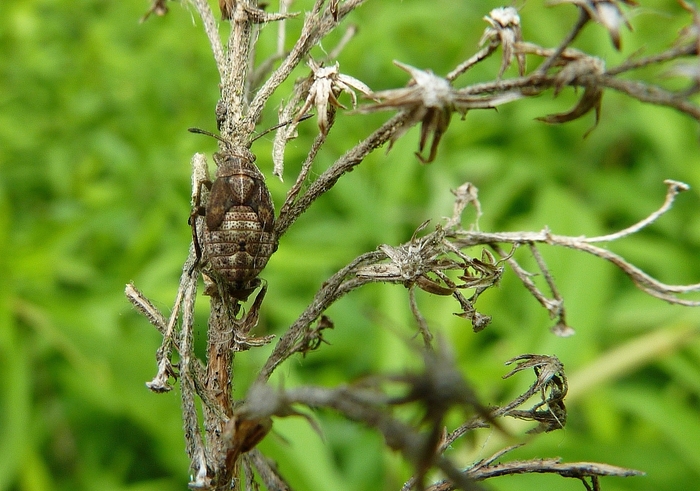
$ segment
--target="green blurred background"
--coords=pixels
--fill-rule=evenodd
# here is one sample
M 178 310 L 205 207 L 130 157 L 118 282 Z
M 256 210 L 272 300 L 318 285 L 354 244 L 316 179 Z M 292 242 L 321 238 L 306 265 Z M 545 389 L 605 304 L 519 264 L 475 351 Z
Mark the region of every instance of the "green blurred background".
M 170 15 L 137 23 L 150 4 L 145 0 L 1 0 L 0 15 L 0 490 L 184 490 L 189 476 L 179 409 L 179 388 L 167 395 L 150 394 L 143 383 L 154 376 L 159 334 L 124 300 L 123 285 L 131 280 L 167 314 L 171 308 L 189 241 L 190 158 L 195 151 L 213 152 L 216 141 L 187 133 L 187 126 L 215 129 L 214 107 L 218 98 L 217 75 L 201 25 L 189 7 L 172 2 Z M 666 108 L 646 106 L 611 92 L 605 95 L 601 125 L 583 140 L 594 116 L 557 127 L 537 123 L 533 118 L 572 107 L 578 95 L 566 90 L 555 100 L 548 94 L 493 111 L 471 112 L 463 122 L 455 117 L 435 163 L 423 167 L 413 155 L 419 134 L 413 129 L 387 154 L 378 151 L 317 202 L 290 230 L 263 274 L 270 285 L 259 332 L 280 334 L 301 312 L 323 280 L 358 254 L 380 245 L 404 243 L 421 222 L 451 215 L 453 190 L 467 180 L 479 186 L 483 208 L 482 231 L 540 230 L 546 226 L 558 234 L 602 234 L 628 226 L 660 206 L 665 193 L 664 178 L 685 181 L 693 190 L 680 196 L 672 212 L 641 233 L 608 246 L 668 284 L 700 282 L 700 165 L 697 123 Z M 464 320 L 453 316 L 453 300 L 419 294 L 418 302 L 434 330 L 450 339 L 464 372 L 487 404 L 504 402 L 528 386 L 528 375 L 502 382 L 505 360 L 523 353 L 557 354 L 571 378 L 567 429 L 538 437 L 511 458 L 560 457 L 570 461 L 600 461 L 647 471 L 646 478 L 603 478 L 604 490 L 691 490 L 700 479 L 700 310 L 669 305 L 640 293 L 614 266 L 569 250 L 542 249 L 560 287 L 576 336 L 561 339 L 548 332 L 553 322 L 509 271 L 498 288 L 484 294 L 477 305 L 494 323 L 477 335 Z M 486 23 L 481 18 L 499 3 L 459 0 L 370 1 L 351 16 L 360 33 L 340 56 L 341 69 L 377 90 L 405 85 L 408 76 L 390 63 L 394 59 L 443 74 L 473 53 Z M 404 287 L 374 284 L 343 299 L 328 312 L 336 326 L 320 351 L 287 362 L 274 378 L 289 387 L 302 383 L 335 385 L 371 372 L 399 371 L 412 361 L 403 340 L 416 332 Z M 381 439 L 362 427 L 322 412 L 323 440 L 301 418 L 276 421 L 275 430 L 262 444 L 297 490 L 397 490 L 410 471 L 396 455 L 383 453 Z M 611 65 L 640 49 L 649 54 L 668 47 L 689 16 L 672 0 L 647 1 L 630 17 L 635 32 L 623 31 L 623 53 L 616 53 L 601 26 L 588 26 L 575 46 L 597 53 Z M 525 39 L 553 46 L 577 18 L 573 6 L 547 8 L 533 0 L 521 8 Z M 340 114 L 313 172 L 319 172 L 389 116 Z M 270 138 L 257 141 L 253 149 L 279 207 L 317 128 L 310 121 L 287 150 L 285 183 L 271 177 Z M 493 490 L 581 489 L 581 483 L 537 474 L 490 481 Z M 497 433 L 485 433 L 450 452 L 464 463 L 486 457 L 509 442 Z M 238 355 L 236 395 L 240 397 L 269 352 L 270 347 Z M 493 79 L 501 60 L 494 58 L 458 81 L 457 86 Z M 208 303 L 204 296 L 198 303 L 198 351 L 203 352 Z M 276 30 L 270 25 L 260 39 L 260 58 L 275 45 Z M 273 124 L 282 92 L 270 106 L 262 128 Z M 290 39 L 302 22 L 290 21 Z M 337 34 L 322 47 L 332 50 Z

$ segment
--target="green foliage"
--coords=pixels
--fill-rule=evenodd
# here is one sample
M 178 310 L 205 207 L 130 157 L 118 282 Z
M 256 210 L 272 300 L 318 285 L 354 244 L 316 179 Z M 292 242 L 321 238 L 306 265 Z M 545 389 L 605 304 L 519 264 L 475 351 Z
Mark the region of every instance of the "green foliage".
M 155 374 L 154 354 L 160 337 L 122 296 L 124 284 L 132 280 L 168 313 L 189 243 L 189 160 L 194 151 L 213 151 L 214 143 L 185 132 L 190 125 L 213 129 L 218 79 L 203 30 L 184 6 L 172 2 L 170 15 L 137 24 L 149 2 L 3 0 L 0 10 L 0 410 L 0 490 L 105 489 L 183 490 L 188 476 L 177 393 L 151 395 L 143 384 Z M 577 96 L 567 91 L 554 100 L 548 95 L 493 111 L 471 112 L 463 122 L 455 116 L 434 163 L 424 167 L 414 157 L 419 132 L 412 130 L 388 153 L 376 152 L 318 202 L 289 231 L 263 274 L 270 286 L 260 330 L 278 334 L 295 319 L 324 280 L 359 253 L 407 241 L 421 222 L 451 214 L 452 190 L 468 180 L 479 186 L 483 210 L 481 230 L 542 230 L 571 235 L 608 233 L 636 222 L 661 205 L 667 177 L 692 185 L 669 214 L 647 230 L 609 247 L 669 284 L 700 281 L 700 172 L 696 123 L 668 109 L 646 106 L 614 93 L 605 94 L 601 124 L 584 140 L 593 116 L 557 128 L 543 125 L 532 118 L 569 108 Z M 525 352 L 558 354 L 572 380 L 568 429 L 539 437 L 512 455 L 519 458 L 560 456 L 568 460 L 600 461 L 647 471 L 646 478 L 603 479 L 605 490 L 691 490 L 700 477 L 700 340 L 700 313 L 645 297 L 613 266 L 572 251 L 546 249 L 542 251 L 556 278 L 577 335 L 562 339 L 550 334 L 547 314 L 509 272 L 498 289 L 483 295 L 478 306 L 495 320 L 485 331 L 475 335 L 466 321 L 450 315 L 455 306 L 447 299 L 419 295 L 418 301 L 433 329 L 451 339 L 461 366 L 486 403 L 499 403 L 526 385 L 516 379 L 502 382 L 504 360 Z M 408 1 L 367 3 L 353 17 L 361 31 L 339 58 L 341 69 L 377 90 L 404 85 L 408 76 L 390 63 L 393 58 L 443 75 L 473 52 L 485 25 L 481 19 L 496 2 Z M 405 367 L 411 354 L 403 341 L 416 333 L 403 287 L 374 285 L 346 297 L 328 312 L 336 327 L 325 336 L 331 344 L 280 369 L 279 382 L 333 385 L 368 373 Z M 295 489 L 396 489 L 408 475 L 403 462 L 381 452 L 377 436 L 328 414 L 321 414 L 324 441 L 302 419 L 280 420 L 262 445 L 277 457 Z M 623 31 L 623 55 L 615 53 L 604 30 L 588 25 L 577 45 L 615 63 L 644 45 L 649 52 L 669 44 L 686 18 L 675 1 L 649 1 L 633 20 L 634 33 Z M 521 10 L 525 38 L 551 45 L 561 38 L 575 19 L 574 7 L 543 8 L 541 2 L 528 2 Z M 364 136 L 384 116 L 340 113 L 319 160 L 316 173 Z M 276 202 L 281 203 L 316 128 L 304 122 L 300 139 L 288 148 L 285 182 L 268 179 Z M 492 481 L 494 489 L 580 489 L 580 483 L 543 475 Z M 239 398 L 267 353 L 263 350 L 243 354 L 236 393 Z M 486 457 L 505 442 L 494 433 L 469 451 L 473 459 Z M 269 139 L 254 146 L 262 171 L 270 177 Z M 467 76 L 463 83 L 494 78 L 499 59 Z M 262 34 L 261 49 L 274 43 L 274 25 Z M 199 300 L 199 324 L 206 323 L 206 297 Z

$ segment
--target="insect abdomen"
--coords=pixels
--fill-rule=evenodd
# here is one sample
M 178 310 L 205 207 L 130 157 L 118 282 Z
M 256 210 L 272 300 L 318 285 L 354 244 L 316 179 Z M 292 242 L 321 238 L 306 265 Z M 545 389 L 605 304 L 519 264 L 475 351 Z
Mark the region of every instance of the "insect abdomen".
M 272 253 L 276 250 L 277 244 L 273 233 L 264 231 L 258 214 L 249 206 L 242 205 L 231 207 L 224 215 L 221 225 L 215 230 L 205 228 L 204 235 L 205 250 L 213 268 L 228 282 L 232 284 L 237 288 L 244 288 L 249 282 L 257 277 L 267 263 Z

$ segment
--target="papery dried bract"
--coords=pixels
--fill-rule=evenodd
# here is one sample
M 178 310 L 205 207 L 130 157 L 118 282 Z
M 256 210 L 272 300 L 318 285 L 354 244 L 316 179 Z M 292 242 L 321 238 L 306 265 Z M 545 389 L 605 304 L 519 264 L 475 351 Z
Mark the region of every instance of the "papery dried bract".
M 501 66 L 498 75 L 499 80 L 505 71 L 510 65 L 515 56 L 518 64 L 518 71 L 520 76 L 524 75 L 525 71 L 525 54 L 515 51 L 515 43 L 522 41 L 522 35 L 518 11 L 512 7 L 501 7 L 492 10 L 484 19 L 491 25 L 486 29 L 479 43 L 481 45 L 487 43 L 498 42 L 501 46 L 503 52 Z
M 421 132 L 419 150 L 416 154 L 420 161 L 424 163 L 432 162 L 435 158 L 439 141 L 449 125 L 452 113 L 455 109 L 453 90 L 450 84 L 446 79 L 437 76 L 428 70 L 424 71 L 394 60 L 395 65 L 407 72 L 413 77 L 406 88 L 393 89 L 372 93 L 371 97 L 381 102 L 361 108 L 362 112 L 369 112 L 381 110 L 400 109 L 408 112 L 408 117 L 402 125 L 392 135 L 389 148 L 414 125 L 421 121 Z M 426 159 L 421 154 L 425 147 L 428 137 L 432 133 L 433 137 L 429 155 Z
M 604 62 L 598 58 L 590 57 L 584 57 L 570 62 L 555 76 L 555 95 L 559 93 L 565 86 L 578 84 L 585 85 L 584 93 L 575 107 L 571 110 L 565 113 L 554 114 L 536 119 L 540 121 L 553 124 L 563 123 L 577 119 L 595 109 L 595 122 L 593 127 L 587 131 L 586 135 L 596 127 L 599 121 L 603 89 L 594 80 L 583 82 L 585 76 L 601 76 L 605 71 Z
M 618 4 L 624 4 L 630 6 L 638 6 L 636 0 L 551 0 L 548 4 L 553 5 L 568 3 L 576 5 L 583 9 L 593 21 L 600 24 L 607 29 L 611 37 L 612 42 L 617 50 L 621 49 L 620 29 L 623 24 L 631 30 L 631 26 Z
M 423 163 L 430 163 L 435 159 L 439 142 L 449 125 L 454 110 L 464 116 L 469 109 L 491 108 L 524 97 L 519 91 L 513 90 L 498 94 L 474 94 L 454 89 L 447 79 L 437 76 L 431 70 L 423 70 L 395 61 L 394 64 L 410 74 L 412 78 L 407 87 L 371 93 L 369 97 L 374 98 L 380 102 L 359 108 L 359 112 L 371 112 L 395 109 L 404 111 L 407 117 L 395 130 L 390 139 L 389 148 L 415 124 L 421 122 L 421 131 L 417 158 Z M 423 157 L 422 153 L 431 134 L 433 135 L 428 157 Z
M 219 6 L 222 20 L 231 20 L 235 6 L 235 0 L 219 0 Z

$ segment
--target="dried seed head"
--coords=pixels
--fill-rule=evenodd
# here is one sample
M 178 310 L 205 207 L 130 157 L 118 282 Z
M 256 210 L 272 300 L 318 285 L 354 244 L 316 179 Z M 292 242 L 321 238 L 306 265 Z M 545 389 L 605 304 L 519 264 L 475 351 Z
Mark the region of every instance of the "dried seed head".
M 492 10 L 489 15 L 484 18 L 490 25 L 483 34 L 479 44 L 483 45 L 487 42 L 491 43 L 496 42 L 501 45 L 503 52 L 502 61 L 498 76 L 499 80 L 505 71 L 510 65 L 515 56 L 517 59 L 519 75 L 524 75 L 525 71 L 525 57 L 524 53 L 518 53 L 515 47 L 515 43 L 522 41 L 522 34 L 520 24 L 520 18 L 517 10 L 512 7 L 501 7 Z
M 512 27 L 520 25 L 520 18 L 517 9 L 510 7 L 501 7 L 492 10 L 489 15 L 483 18 L 496 27 L 493 23 L 497 23 L 502 28 Z
M 329 112 L 337 108 L 346 108 L 336 98 L 343 92 L 348 93 L 352 99 L 353 109 L 357 104 L 357 98 L 354 91 L 358 91 L 365 95 L 369 95 L 372 91 L 368 86 L 359 80 L 339 72 L 339 66 L 337 62 L 332 66 L 326 67 L 310 59 L 308 64 L 312 71 L 313 80 L 305 101 L 294 121 L 295 123 L 309 111 L 313 105 L 317 109 L 318 126 L 321 133 L 326 134 L 329 129 Z
M 412 79 L 409 85 L 413 85 L 419 89 L 416 94 L 420 99 L 423 105 L 428 108 L 445 108 L 453 106 L 452 89 L 450 84 L 446 79 L 434 75 L 432 71 L 428 70 L 425 71 L 394 60 L 394 64 L 411 75 Z
M 568 382 L 562 363 L 554 356 L 526 354 L 507 361 L 506 365 L 517 363 L 516 367 L 502 378 L 508 378 L 528 368 L 532 368 L 537 378 L 528 391 L 519 398 L 522 404 L 534 394 L 540 394 L 541 401 L 529 410 L 510 410 L 506 414 L 511 417 L 538 422 L 538 426 L 529 431 L 529 433 L 547 432 L 562 428 L 566 425 L 567 412 L 564 400 L 568 392 Z
M 374 104 L 361 108 L 361 112 L 372 112 L 381 110 L 398 109 L 408 112 L 408 117 L 395 132 L 391 138 L 389 148 L 415 124 L 421 122 L 421 132 L 419 150 L 416 154 L 420 161 L 424 163 L 432 162 L 435 158 L 439 141 L 449 125 L 450 120 L 455 107 L 453 90 L 449 82 L 443 78 L 435 75 L 429 70 L 424 71 L 394 60 L 394 64 L 410 74 L 412 78 L 407 87 L 382 91 L 370 94 L 370 97 L 380 101 Z M 432 133 L 433 137 L 429 155 L 427 159 L 421 155 L 425 147 L 428 137 Z
M 455 110 L 464 116 L 469 109 L 490 108 L 524 97 L 519 91 L 513 91 L 489 95 L 466 93 L 462 90 L 454 90 L 447 79 L 437 76 L 431 70 L 423 70 L 395 61 L 394 64 L 410 74 L 412 79 L 406 87 L 372 93 L 368 95 L 379 102 L 358 108 L 361 113 L 395 109 L 404 111 L 406 117 L 395 130 L 390 139 L 389 148 L 415 124 L 421 123 L 419 150 L 416 155 L 422 163 L 430 163 L 435 159 L 439 142 L 449 125 L 452 114 Z M 431 134 L 433 135 L 429 156 L 425 158 L 422 153 Z

